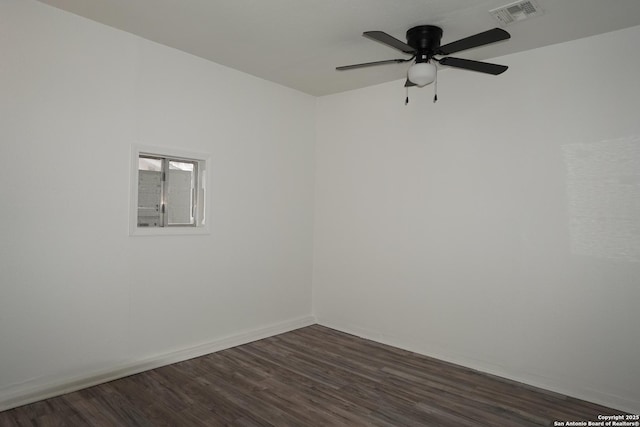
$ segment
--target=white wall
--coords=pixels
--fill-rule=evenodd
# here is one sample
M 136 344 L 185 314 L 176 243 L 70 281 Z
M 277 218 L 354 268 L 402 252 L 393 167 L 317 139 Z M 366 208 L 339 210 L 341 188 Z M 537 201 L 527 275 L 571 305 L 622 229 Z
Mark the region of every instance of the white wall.
M 0 230 L 0 402 L 37 389 L 229 337 L 310 321 L 315 107 L 315 98 L 112 29 L 31 0 L 2 0 L 0 8 Z M 128 230 L 130 148 L 133 143 L 163 146 L 212 154 L 212 235 L 202 236 L 129 237 Z
M 454 69 L 440 72 L 438 104 L 432 104 L 433 88 L 411 89 L 411 103 L 405 107 L 402 81 L 320 98 L 318 106 L 314 256 L 314 309 L 319 323 L 478 369 L 628 410 L 640 411 L 640 328 L 638 317 L 640 294 L 640 87 L 638 83 L 640 27 L 494 59 L 511 68 L 498 78 Z

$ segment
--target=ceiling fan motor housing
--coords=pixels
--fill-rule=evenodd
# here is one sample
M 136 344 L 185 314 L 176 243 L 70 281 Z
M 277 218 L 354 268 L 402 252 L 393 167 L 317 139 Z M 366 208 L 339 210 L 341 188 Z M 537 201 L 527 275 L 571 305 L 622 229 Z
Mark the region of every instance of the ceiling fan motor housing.
M 428 62 L 436 53 L 439 48 L 443 32 L 440 27 L 427 25 L 413 27 L 406 32 L 407 44 L 416 50 L 416 62 Z

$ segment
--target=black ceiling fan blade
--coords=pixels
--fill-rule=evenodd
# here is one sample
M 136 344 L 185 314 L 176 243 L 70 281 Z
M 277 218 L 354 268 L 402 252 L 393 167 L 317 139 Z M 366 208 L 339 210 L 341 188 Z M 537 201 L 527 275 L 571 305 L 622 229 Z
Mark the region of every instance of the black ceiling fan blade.
M 416 84 L 412 82 L 407 78 L 405 83 L 404 87 L 411 87 L 416 86 Z
M 400 63 L 409 61 L 411 59 L 390 59 L 392 60 L 387 60 L 364 63 L 336 67 L 336 70 L 341 71 L 354 69 L 372 66 L 383 65 L 393 63 Z
M 498 75 L 504 72 L 508 69 L 508 66 L 501 65 L 464 59 L 449 57 L 445 57 L 437 61 L 442 65 L 450 66 L 452 67 L 470 70 L 494 75 Z
M 396 49 L 408 54 L 413 54 L 416 52 L 414 48 L 382 31 L 368 31 L 363 33 L 363 36 L 382 43 L 388 46 Z
M 438 49 L 437 53 L 441 55 L 447 55 L 469 49 L 509 39 L 511 35 L 506 31 L 499 28 L 495 28 L 490 30 L 471 36 L 459 40 L 442 46 Z

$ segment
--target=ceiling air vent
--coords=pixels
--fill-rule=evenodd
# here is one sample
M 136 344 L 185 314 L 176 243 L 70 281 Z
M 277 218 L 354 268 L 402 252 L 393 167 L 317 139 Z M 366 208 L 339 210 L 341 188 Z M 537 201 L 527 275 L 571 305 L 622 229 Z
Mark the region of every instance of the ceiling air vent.
M 524 0 L 511 3 L 506 5 L 489 11 L 490 14 L 500 23 L 505 26 L 513 23 L 537 16 L 542 15 L 543 13 L 542 9 L 536 4 L 534 0 Z

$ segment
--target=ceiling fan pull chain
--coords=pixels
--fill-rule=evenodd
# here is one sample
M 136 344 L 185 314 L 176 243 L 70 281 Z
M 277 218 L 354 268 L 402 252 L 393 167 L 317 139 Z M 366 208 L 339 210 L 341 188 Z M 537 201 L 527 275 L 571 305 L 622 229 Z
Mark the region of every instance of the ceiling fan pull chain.
M 406 94 L 405 105 L 408 105 L 409 101 L 408 90 L 409 90 L 408 86 L 405 87 L 406 91 Z
M 437 94 L 437 66 L 436 69 L 434 85 L 434 94 L 433 103 L 436 103 L 438 99 Z

